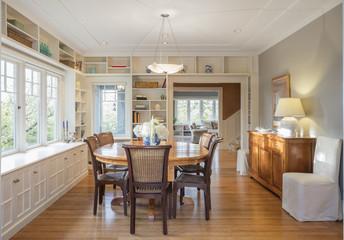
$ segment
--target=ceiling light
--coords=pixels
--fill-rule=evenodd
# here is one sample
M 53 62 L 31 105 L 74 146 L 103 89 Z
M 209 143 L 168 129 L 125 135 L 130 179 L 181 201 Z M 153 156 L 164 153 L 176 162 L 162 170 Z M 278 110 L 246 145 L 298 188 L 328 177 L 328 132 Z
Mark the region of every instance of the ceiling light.
M 177 43 L 168 17 L 169 17 L 169 14 L 161 14 L 162 19 L 163 18 L 159 36 L 158 39 L 157 45 L 154 58 L 153 63 L 146 68 L 150 69 L 152 72 L 159 73 L 170 74 L 175 73 L 181 71 L 184 67 L 183 63 Z M 164 64 L 161 62 L 162 58 L 163 45 L 167 45 L 167 42 L 163 40 L 161 36 L 167 36 L 169 35 L 165 33 L 165 23 L 166 19 L 175 43 L 177 49 L 180 57 L 181 63 L 180 65 L 176 64 Z M 157 53 L 160 48 L 160 52 L 159 63 L 157 63 Z
M 234 29 L 233 32 L 238 33 L 239 33 L 243 30 L 241 29 Z
M 107 45 L 109 43 L 104 41 L 100 43 L 103 45 Z

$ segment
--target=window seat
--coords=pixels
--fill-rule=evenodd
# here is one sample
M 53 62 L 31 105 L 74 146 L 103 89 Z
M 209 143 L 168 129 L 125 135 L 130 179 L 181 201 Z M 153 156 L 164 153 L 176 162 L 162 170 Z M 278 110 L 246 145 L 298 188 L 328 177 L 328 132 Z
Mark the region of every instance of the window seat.
M 14 171 L 24 167 L 35 163 L 48 158 L 59 154 L 69 150 L 75 148 L 84 144 L 84 143 L 80 142 L 72 143 L 65 143 L 59 142 L 57 143 L 49 144 L 48 146 L 44 146 L 29 150 L 23 153 L 17 153 L 7 156 L 1 158 L 1 175 L 3 175 Z

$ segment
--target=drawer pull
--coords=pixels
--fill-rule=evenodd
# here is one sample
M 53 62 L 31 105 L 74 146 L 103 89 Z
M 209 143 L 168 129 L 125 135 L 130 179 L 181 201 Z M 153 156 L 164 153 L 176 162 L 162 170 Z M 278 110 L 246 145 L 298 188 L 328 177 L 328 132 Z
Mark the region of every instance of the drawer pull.
M 20 179 L 17 179 L 13 180 L 13 183 L 17 183 L 20 182 Z
M 265 140 L 262 140 L 263 143 L 265 143 Z
M 33 174 L 37 174 L 39 172 L 35 171 L 34 170 Z
M 278 146 L 278 143 L 273 144 L 276 146 Z
M 253 140 L 256 138 L 252 137 L 252 141 Z
M 64 160 L 67 160 L 69 158 L 65 157 Z
M 81 152 L 84 152 L 84 150 L 81 150 Z
M 75 153 L 72 155 L 76 156 L 78 154 Z

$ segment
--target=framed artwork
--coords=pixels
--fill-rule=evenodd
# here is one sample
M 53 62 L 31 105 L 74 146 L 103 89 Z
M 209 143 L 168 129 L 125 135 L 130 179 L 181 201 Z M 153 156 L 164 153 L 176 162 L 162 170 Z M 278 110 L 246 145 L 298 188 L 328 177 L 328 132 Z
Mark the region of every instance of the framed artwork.
M 274 128 L 279 128 L 280 126 L 280 122 L 283 117 L 274 117 L 279 98 L 282 98 L 290 97 L 290 95 L 289 74 L 286 74 L 272 79 L 272 124 Z

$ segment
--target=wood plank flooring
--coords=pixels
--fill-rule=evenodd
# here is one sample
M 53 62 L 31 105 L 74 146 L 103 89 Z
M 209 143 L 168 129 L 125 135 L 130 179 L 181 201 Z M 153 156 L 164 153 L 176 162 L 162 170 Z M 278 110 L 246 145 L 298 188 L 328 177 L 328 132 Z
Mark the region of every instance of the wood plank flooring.
M 343 239 L 343 222 L 308 222 L 304 223 L 298 222 L 285 212 L 281 207 L 281 200 L 275 195 L 248 177 L 239 175 L 236 171 L 236 154 L 225 150 L 219 150 L 216 154 L 216 158 L 214 162 L 212 181 L 212 208 L 209 221 L 205 220 L 203 193 L 193 189 L 186 189 L 186 194 L 194 199 L 194 205 L 178 206 L 176 219 L 168 220 L 168 236 L 163 236 L 162 231 L 161 208 L 158 200 L 156 204 L 156 217 L 154 222 L 150 222 L 147 217 L 148 209 L 148 200 L 139 201 L 137 206 L 136 221 L 136 235 L 129 234 L 129 222 L 130 206 L 128 210 L 128 216 L 123 216 L 123 206 L 111 207 L 110 203 L 113 197 L 122 193 L 119 189 L 115 191 L 110 187 L 106 188 L 105 205 L 99 207 L 97 216 L 92 215 L 94 186 L 92 174 L 87 177 L 53 205 L 15 235 L 12 239 L 116 239 L 120 240 L 125 239 L 207 239 L 264 240 L 289 239 L 297 240 L 318 239 L 325 240 Z

